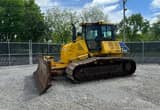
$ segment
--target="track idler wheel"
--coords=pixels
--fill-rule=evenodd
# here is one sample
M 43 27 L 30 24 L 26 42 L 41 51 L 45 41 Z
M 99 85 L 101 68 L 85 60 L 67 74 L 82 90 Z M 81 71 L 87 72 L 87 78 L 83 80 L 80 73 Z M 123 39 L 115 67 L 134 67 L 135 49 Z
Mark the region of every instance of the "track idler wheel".
M 132 60 L 128 60 L 124 62 L 123 67 L 124 70 L 123 70 L 126 76 L 127 75 L 131 75 L 135 72 L 136 68 L 136 63 Z

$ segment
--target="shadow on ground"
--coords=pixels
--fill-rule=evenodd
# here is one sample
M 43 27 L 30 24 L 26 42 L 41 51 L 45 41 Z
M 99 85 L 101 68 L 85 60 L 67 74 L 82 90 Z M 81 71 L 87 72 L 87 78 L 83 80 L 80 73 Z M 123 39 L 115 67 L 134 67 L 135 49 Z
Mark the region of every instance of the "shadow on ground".
M 38 90 L 37 90 L 35 82 L 33 76 L 26 76 L 24 80 L 24 90 L 23 88 L 24 94 L 24 100 L 27 101 L 32 99 L 40 95 L 38 95 Z
M 59 76 L 61 77 L 56 77 L 52 79 L 52 86 L 50 87 L 54 87 L 56 85 L 60 85 L 70 88 L 75 87 L 81 85 L 85 85 L 91 83 L 93 83 L 97 81 L 102 81 L 100 82 L 106 81 L 106 80 L 110 82 L 111 81 L 118 80 L 116 79 L 121 79 L 121 77 L 108 78 L 104 79 L 91 81 L 81 82 L 73 82 L 64 76 Z M 39 97 L 38 89 L 37 89 L 35 81 L 32 75 L 30 76 L 26 76 L 24 79 L 24 90 L 23 88 L 24 101 L 28 101 L 33 99 L 37 97 Z M 127 76 L 124 78 L 133 78 L 137 75 L 133 75 L 131 76 Z

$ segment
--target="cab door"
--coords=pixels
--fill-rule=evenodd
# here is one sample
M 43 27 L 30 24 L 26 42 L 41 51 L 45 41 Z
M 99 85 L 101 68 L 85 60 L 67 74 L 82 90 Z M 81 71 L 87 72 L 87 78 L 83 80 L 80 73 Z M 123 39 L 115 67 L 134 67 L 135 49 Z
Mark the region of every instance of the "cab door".
M 88 50 L 91 52 L 100 51 L 101 49 L 101 44 L 100 31 L 100 27 L 97 25 L 89 25 L 91 26 L 86 26 L 82 28 L 83 36 L 85 36 L 86 44 L 87 42 Z

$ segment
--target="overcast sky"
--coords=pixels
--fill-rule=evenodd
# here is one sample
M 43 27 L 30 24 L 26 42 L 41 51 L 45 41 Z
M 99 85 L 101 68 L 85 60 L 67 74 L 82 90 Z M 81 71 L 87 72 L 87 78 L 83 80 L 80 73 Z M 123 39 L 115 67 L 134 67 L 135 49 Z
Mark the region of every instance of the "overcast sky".
M 36 0 L 36 3 L 40 6 L 43 11 L 56 5 L 63 8 L 70 8 L 76 10 L 80 10 L 86 7 L 91 6 L 98 6 L 102 8 L 105 14 L 106 13 L 108 16 L 110 21 L 115 22 L 117 22 L 121 20 L 122 18 L 122 1 L 124 0 Z M 130 15 L 134 13 L 141 13 L 144 17 L 152 22 L 156 21 L 157 18 L 155 17 L 158 15 L 160 15 L 160 0 L 128 0 L 126 5 L 128 9 L 127 14 L 128 15 Z

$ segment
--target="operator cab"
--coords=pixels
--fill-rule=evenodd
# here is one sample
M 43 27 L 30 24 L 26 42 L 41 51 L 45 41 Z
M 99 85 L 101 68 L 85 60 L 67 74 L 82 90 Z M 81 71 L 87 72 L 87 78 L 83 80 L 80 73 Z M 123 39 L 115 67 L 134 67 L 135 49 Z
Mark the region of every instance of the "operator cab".
M 85 38 L 89 51 L 95 52 L 93 51 L 100 51 L 101 49 L 101 42 L 104 41 L 114 41 L 115 39 L 115 25 L 111 24 L 107 24 L 103 22 L 99 22 L 95 23 L 83 23 L 81 24 L 82 28 L 82 36 Z

